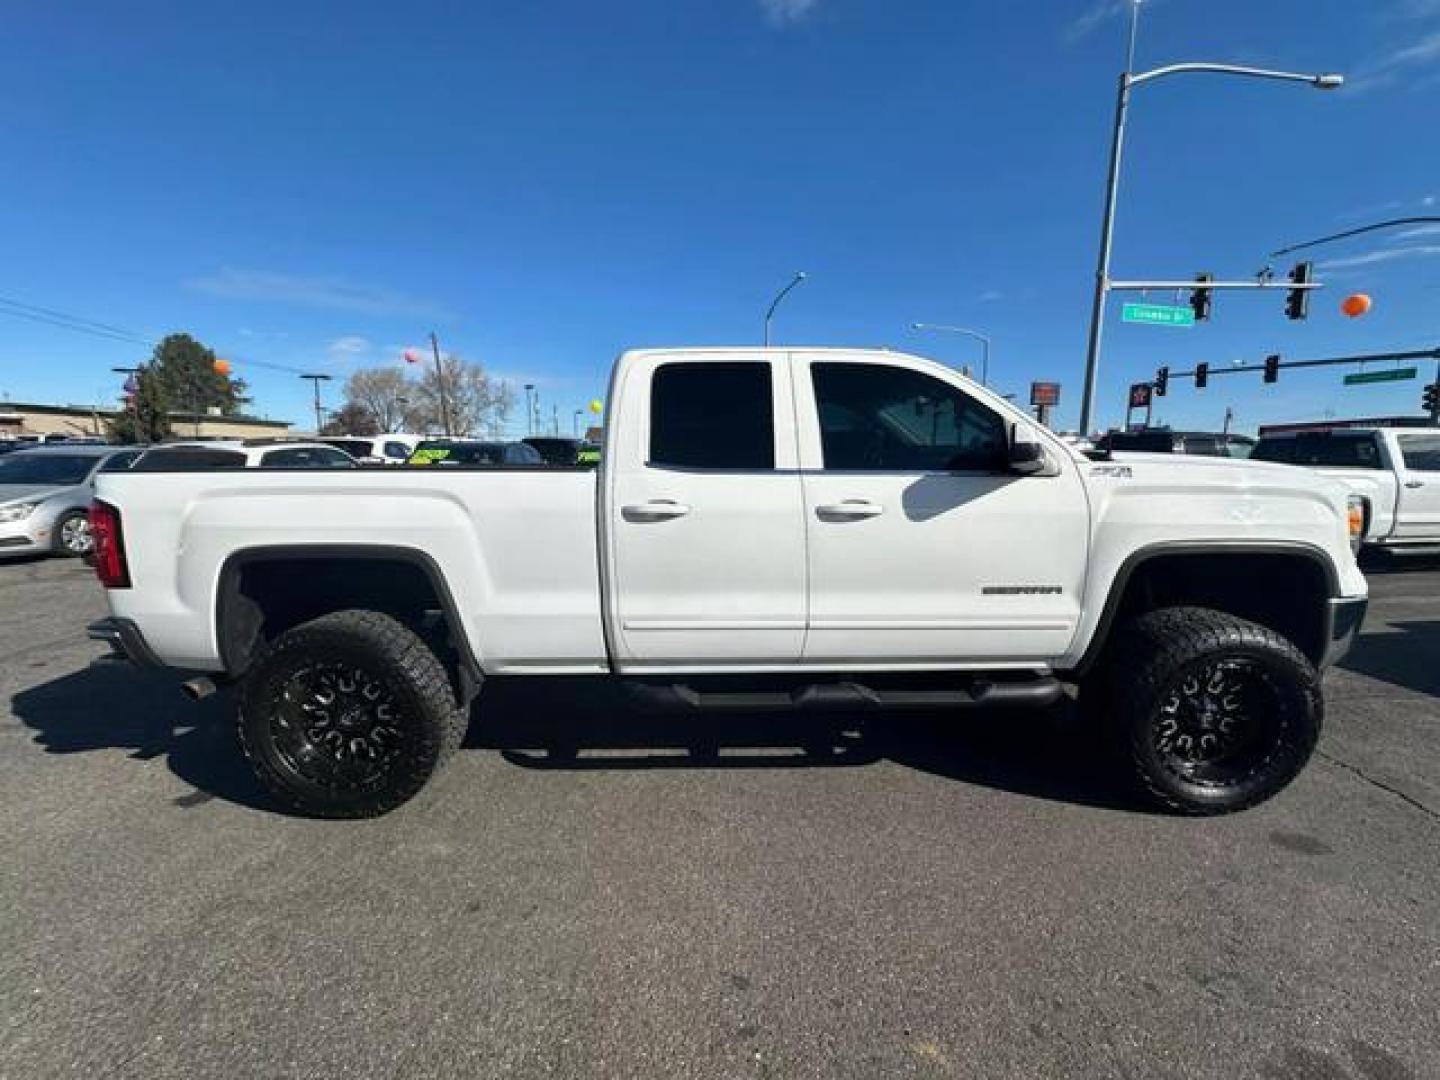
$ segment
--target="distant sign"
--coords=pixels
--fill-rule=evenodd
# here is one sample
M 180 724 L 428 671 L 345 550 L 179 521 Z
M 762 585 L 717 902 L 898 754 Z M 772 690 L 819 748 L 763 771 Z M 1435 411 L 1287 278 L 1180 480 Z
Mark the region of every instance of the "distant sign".
M 1149 382 L 1132 384 L 1129 390 L 1129 409 L 1148 408 L 1152 404 L 1153 386 Z
M 1386 369 L 1346 374 L 1343 379 L 1344 385 L 1358 385 L 1384 382 L 1409 380 L 1417 377 L 1417 369 L 1413 367 L 1405 368 Z
M 1191 327 L 1195 322 L 1195 313 L 1192 307 L 1143 303 L 1125 303 L 1122 309 L 1122 321 L 1126 322 L 1156 325 Z
M 1060 398 L 1061 384 L 1057 382 L 1032 382 L 1030 393 L 1030 405 L 1035 406 L 1045 406 L 1050 407 L 1058 405 Z

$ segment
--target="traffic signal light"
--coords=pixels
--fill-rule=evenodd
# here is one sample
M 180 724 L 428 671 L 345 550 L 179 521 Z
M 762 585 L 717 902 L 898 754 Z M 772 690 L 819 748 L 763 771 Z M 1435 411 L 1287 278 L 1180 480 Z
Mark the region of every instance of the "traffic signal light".
M 1210 319 L 1213 294 L 1213 289 L 1201 287 L 1192 290 L 1190 297 L 1190 305 L 1197 321 L 1204 321 Z M 1208 272 L 1195 275 L 1195 280 L 1200 283 L 1207 283 L 1214 280 L 1214 275 Z
M 1306 318 L 1308 305 L 1308 289 L 1292 289 L 1287 293 L 1286 310 L 1287 319 L 1302 320 Z M 1313 263 L 1306 261 L 1296 264 L 1288 276 L 1292 284 L 1299 285 L 1309 284 L 1312 275 Z
M 1167 393 L 1170 370 L 1168 366 L 1162 366 L 1157 369 L 1153 385 L 1154 395 L 1158 397 L 1163 397 Z
M 1277 382 L 1280 368 L 1281 357 L 1277 354 L 1267 356 L 1265 363 L 1263 377 L 1263 381 L 1268 384 Z
M 1204 362 L 1197 363 L 1194 374 L 1195 384 L 1196 389 L 1201 389 L 1205 388 L 1208 382 L 1209 364 Z
M 1440 381 L 1428 385 L 1424 388 L 1422 401 L 1424 409 L 1433 415 L 1440 412 Z

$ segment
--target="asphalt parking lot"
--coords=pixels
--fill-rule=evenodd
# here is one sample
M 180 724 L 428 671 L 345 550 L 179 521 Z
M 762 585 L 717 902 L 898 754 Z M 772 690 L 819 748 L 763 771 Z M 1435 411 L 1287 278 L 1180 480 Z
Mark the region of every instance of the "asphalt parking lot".
M 1394 1080 L 1440 1076 L 1440 576 L 1435 563 L 1372 574 L 1372 613 L 1356 652 L 1327 680 L 1330 709 L 1321 755 L 1287 793 L 1244 815 L 1195 822 L 1152 814 L 1126 799 L 1069 713 L 891 721 L 639 718 L 593 686 L 497 686 L 479 711 L 466 748 L 420 799 L 378 822 L 314 822 L 277 814 L 251 782 L 230 745 L 226 697 L 191 706 L 167 680 L 89 662 L 103 651 L 82 633 L 104 604 L 87 570 L 71 562 L 0 563 L 0 1071 L 2 1077 L 960 1076 L 965 1077 L 1241 1077 Z

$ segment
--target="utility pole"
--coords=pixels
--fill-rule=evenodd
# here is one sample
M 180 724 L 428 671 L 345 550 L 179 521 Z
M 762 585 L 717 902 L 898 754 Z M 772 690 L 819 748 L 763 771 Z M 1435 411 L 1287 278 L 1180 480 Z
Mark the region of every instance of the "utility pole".
M 526 398 L 527 435 L 535 435 L 534 418 L 536 406 L 533 397 L 535 388 L 535 384 L 527 383 L 524 387 Z
M 1233 407 L 1227 406 L 1224 417 L 1222 433 L 1228 435 L 1233 421 Z
M 320 389 L 320 382 L 329 381 L 333 378 L 328 374 L 316 373 L 300 374 L 299 378 L 312 380 L 315 420 L 315 429 L 317 437 L 321 432 L 323 425 L 323 413 Z
M 552 404 L 552 435 L 559 437 L 558 404 Z
M 446 383 L 436 333 L 432 331 L 430 337 L 435 366 L 443 432 L 448 438 L 452 433 L 452 428 L 446 388 Z
M 573 412 L 572 427 L 572 434 L 577 440 L 580 436 L 580 421 L 583 415 L 583 410 L 577 409 Z

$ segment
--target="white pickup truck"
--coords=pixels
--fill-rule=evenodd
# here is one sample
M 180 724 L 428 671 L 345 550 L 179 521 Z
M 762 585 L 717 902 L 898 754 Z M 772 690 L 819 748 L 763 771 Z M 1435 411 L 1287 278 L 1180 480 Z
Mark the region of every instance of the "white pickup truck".
M 265 786 L 298 811 L 336 817 L 379 814 L 412 797 L 463 736 L 473 699 L 489 676 L 592 675 L 626 679 L 642 698 L 680 708 L 951 708 L 1053 704 L 1073 682 L 1089 717 L 1114 737 L 1144 789 L 1167 807 L 1186 813 L 1217 813 L 1257 803 L 1284 786 L 1307 762 L 1321 725 L 1320 671 L 1347 649 L 1363 618 L 1367 588 L 1350 549 L 1352 514 L 1341 485 L 1298 469 L 1226 459 L 1136 454 L 1119 463 L 1083 457 L 1008 402 L 941 364 L 884 350 L 732 349 L 629 351 L 611 375 L 605 450 L 599 467 L 152 471 L 143 457 L 130 472 L 101 476 L 93 509 L 97 567 L 113 615 L 90 629 L 135 663 L 181 669 L 192 697 L 239 681 L 239 740 Z
M 1364 515 L 1363 545 L 1396 553 L 1440 551 L 1440 429 L 1433 428 L 1353 428 L 1284 432 L 1263 435 L 1252 454 L 1255 459 L 1305 466 L 1343 483 L 1362 504 Z

